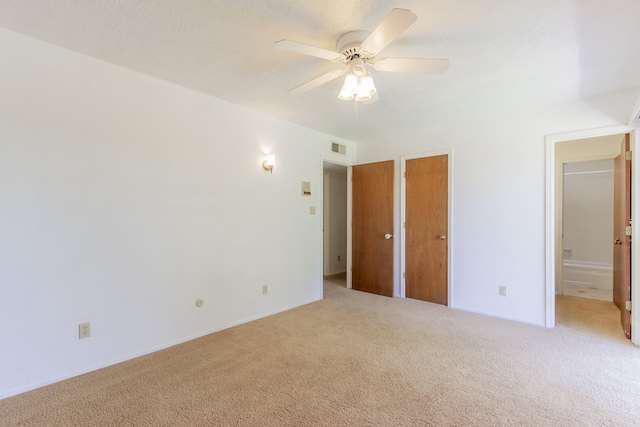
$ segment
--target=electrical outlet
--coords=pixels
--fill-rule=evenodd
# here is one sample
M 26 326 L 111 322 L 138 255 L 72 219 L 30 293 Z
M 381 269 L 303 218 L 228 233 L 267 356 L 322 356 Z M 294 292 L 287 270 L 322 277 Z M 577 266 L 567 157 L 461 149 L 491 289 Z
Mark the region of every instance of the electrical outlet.
M 91 336 L 91 331 L 90 322 L 85 322 L 87 323 L 82 323 L 78 325 L 79 335 L 79 339 L 87 338 Z
M 267 295 L 268 293 L 268 285 L 263 285 L 262 288 L 262 293 L 263 295 Z
M 337 261 L 341 261 L 341 257 L 339 254 L 337 257 Z
M 502 296 L 506 296 L 507 294 L 507 287 L 503 285 L 501 286 L 499 286 L 499 295 Z

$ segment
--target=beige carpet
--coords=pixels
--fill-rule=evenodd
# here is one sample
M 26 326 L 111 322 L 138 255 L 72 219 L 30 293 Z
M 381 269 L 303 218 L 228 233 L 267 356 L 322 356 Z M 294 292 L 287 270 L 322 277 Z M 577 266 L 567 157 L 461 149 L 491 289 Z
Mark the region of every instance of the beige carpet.
M 304 426 L 640 426 L 640 350 L 625 339 L 617 322 L 617 310 L 612 303 L 564 296 L 558 298 L 558 327 L 552 330 L 455 310 L 419 301 L 377 297 L 325 282 L 325 300 L 197 339 L 185 344 L 0 401 L 0 425 L 99 426 L 103 425 L 196 426 Z

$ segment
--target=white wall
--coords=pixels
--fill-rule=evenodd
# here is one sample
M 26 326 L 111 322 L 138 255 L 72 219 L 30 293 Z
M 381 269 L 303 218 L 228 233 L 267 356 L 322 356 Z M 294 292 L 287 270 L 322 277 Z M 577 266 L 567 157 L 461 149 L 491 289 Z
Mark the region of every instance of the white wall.
M 336 138 L 274 119 L 150 77 L 0 29 L 0 56 L 2 60 L 0 115 L 0 397 L 4 397 L 233 325 L 321 298 L 321 213 L 322 158 L 331 160 L 330 141 Z M 277 164 L 272 176 L 261 168 L 264 151 L 275 151 Z M 78 340 L 78 323 L 91 321 L 92 337 Z M 311 181 L 313 196 L 301 197 L 301 180 Z M 204 307 L 195 308 L 196 298 L 205 298 Z M 262 284 L 269 284 L 269 295 L 262 296 Z M 310 204 L 318 207 L 318 215 L 310 215 Z
M 500 113 L 478 111 L 474 117 L 457 117 L 432 121 L 428 118 L 399 134 L 381 134 L 374 142 L 359 144 L 357 162 L 365 163 L 392 159 L 396 160 L 395 200 L 396 218 L 399 218 L 400 156 L 453 148 L 452 229 L 449 241 L 452 246 L 451 286 L 453 307 L 540 325 L 545 325 L 545 135 L 626 123 L 639 92 L 634 90 L 608 95 L 582 102 L 553 106 L 538 110 L 518 111 L 516 107 Z M 500 284 L 508 287 L 507 297 L 501 297 L 498 292 Z M 399 221 L 395 221 L 395 234 L 399 235 Z M 399 288 L 401 271 L 394 284 Z M 396 241 L 397 254 L 402 241 Z

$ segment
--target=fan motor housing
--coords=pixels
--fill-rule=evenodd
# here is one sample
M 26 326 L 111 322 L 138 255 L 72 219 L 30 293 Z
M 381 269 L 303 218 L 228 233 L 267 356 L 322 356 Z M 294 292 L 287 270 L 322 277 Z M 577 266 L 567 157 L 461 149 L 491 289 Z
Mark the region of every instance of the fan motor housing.
M 337 41 L 336 46 L 338 52 L 343 54 L 347 59 L 352 59 L 354 55 L 359 54 L 360 47 L 362 44 L 370 34 L 370 31 L 362 30 L 357 30 L 346 33 L 339 37 Z

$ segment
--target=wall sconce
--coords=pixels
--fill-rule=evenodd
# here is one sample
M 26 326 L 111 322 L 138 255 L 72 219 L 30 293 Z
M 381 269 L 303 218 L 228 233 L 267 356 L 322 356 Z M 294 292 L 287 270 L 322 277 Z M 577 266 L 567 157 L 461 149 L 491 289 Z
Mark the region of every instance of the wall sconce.
M 262 163 L 263 168 L 266 170 L 270 171 L 271 174 L 275 165 L 275 154 L 271 153 L 273 154 L 266 154 L 265 159 Z

